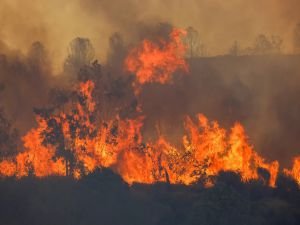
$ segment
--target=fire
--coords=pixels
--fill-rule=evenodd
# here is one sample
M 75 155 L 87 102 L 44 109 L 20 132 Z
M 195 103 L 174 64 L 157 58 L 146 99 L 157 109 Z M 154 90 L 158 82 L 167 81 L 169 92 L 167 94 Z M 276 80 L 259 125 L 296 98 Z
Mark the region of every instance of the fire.
M 291 170 L 285 169 L 284 168 L 284 173 L 289 176 L 292 177 L 300 186 L 300 156 L 298 156 L 293 159 L 293 165 Z
M 23 140 L 25 151 L 17 155 L 15 159 L 11 160 L 5 160 L 0 163 L 0 175 L 10 176 L 14 175 L 18 177 L 26 176 L 33 173 L 38 177 L 42 177 L 52 175 L 63 175 L 64 168 L 63 159 L 53 160 L 56 151 L 52 148 L 43 146 L 42 143 L 43 141 L 40 133 L 47 129 L 47 126 L 44 120 L 38 117 L 37 119 L 38 123 L 38 128 L 30 130 L 23 138 Z
M 169 40 L 160 40 L 159 43 L 156 43 L 146 39 L 138 46 L 130 51 L 129 54 L 125 60 L 125 69 L 129 72 L 136 74 L 136 81 L 135 86 L 142 85 L 146 83 L 150 83 L 155 82 L 163 84 L 170 82 L 172 78 L 173 73 L 178 70 L 188 71 L 188 66 L 184 58 L 186 48 L 181 39 L 181 37 L 187 33 L 183 30 L 179 29 L 173 29 L 169 36 Z
M 118 117 L 111 121 L 95 123 L 92 119 L 95 112 L 95 104 L 92 97 L 94 86 L 93 82 L 89 81 L 80 84 L 77 92 L 78 100 L 73 103 L 66 112 L 58 112 L 45 116 L 37 116 L 38 127 L 29 131 L 23 138 L 24 151 L 18 154 L 15 159 L 5 160 L 0 163 L 0 175 L 5 176 L 15 176 L 20 177 L 32 174 L 38 177 L 54 175 L 66 175 L 78 178 L 99 168 L 107 167 L 111 168 L 120 174 L 124 180 L 130 184 L 134 182 L 146 183 L 163 182 L 168 182 L 173 184 L 180 183 L 188 185 L 196 182 L 200 179 L 206 179 L 207 185 L 211 185 L 210 177 L 216 176 L 220 171 L 233 171 L 240 174 L 244 182 L 259 178 L 258 168 L 263 168 L 270 172 L 270 179 L 265 181 L 271 186 L 275 186 L 279 165 L 277 161 L 268 163 L 254 151 L 248 140 L 242 125 L 237 122 L 228 132 L 215 121 L 210 122 L 204 115 L 199 114 L 195 120 L 186 116 L 185 123 L 186 134 L 182 137 L 182 147 L 173 146 L 165 137 L 160 136 L 157 141 L 144 143 L 141 131 L 143 124 L 144 117 L 122 120 Z M 297 159 L 291 172 L 287 172 L 295 177 L 299 172 L 299 165 L 300 159 Z
M 140 116 L 134 119 L 121 119 L 117 117 L 107 121 L 100 120 L 97 116 L 96 105 L 92 95 L 96 85 L 91 81 L 81 82 L 76 88 L 74 96 L 65 107 L 63 111 L 51 109 L 37 112 L 37 127 L 32 129 L 22 138 L 24 149 L 15 158 L 5 159 L 0 162 L 0 176 L 12 176 L 21 177 L 31 175 L 42 177 L 54 175 L 65 176 L 72 176 L 78 179 L 82 176 L 100 168 L 110 168 L 119 174 L 129 185 L 135 182 L 144 183 L 167 182 L 173 184 L 182 184 L 189 185 L 203 179 L 208 187 L 213 185 L 213 177 L 222 171 L 232 171 L 240 174 L 244 182 L 255 179 L 261 179 L 267 184 L 274 187 L 279 169 L 278 161 L 268 162 L 256 152 L 250 143 L 242 125 L 236 122 L 230 130 L 223 129 L 217 121 L 209 121 L 204 115 L 199 114 L 194 118 L 187 116 L 184 122 L 185 132 L 180 146 L 175 146 L 162 134 L 156 141 L 146 142 L 143 137 L 142 131 L 144 116 Z M 166 83 L 170 81 L 173 73 L 179 69 L 187 71 L 187 65 L 183 57 L 185 48 L 182 44 L 180 38 L 185 32 L 175 29 L 170 35 L 168 42 L 163 39 L 159 45 L 145 39 L 140 46 L 131 51 L 125 61 L 128 71 L 136 74 L 136 83 L 143 84 L 150 82 Z M 292 170 L 283 170 L 286 174 L 293 177 L 300 185 L 300 157 L 296 157 Z M 264 177 L 258 172 L 260 167 L 269 172 L 270 177 Z

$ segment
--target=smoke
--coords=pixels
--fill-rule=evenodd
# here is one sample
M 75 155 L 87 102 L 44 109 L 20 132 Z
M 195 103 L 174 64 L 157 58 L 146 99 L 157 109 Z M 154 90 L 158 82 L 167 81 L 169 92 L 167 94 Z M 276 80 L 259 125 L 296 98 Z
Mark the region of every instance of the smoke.
M 194 1 L 166 0 L 165 1 L 151 0 L 143 1 L 129 0 L 125 1 L 91 0 L 59 1 L 61 0 L 45 1 L 32 0 L 28 3 L 20 0 L 5 0 L 0 2 L 0 10 L 1 40 L 11 48 L 18 49 L 24 52 L 33 41 L 40 41 L 48 47 L 53 59 L 54 67 L 58 72 L 61 68 L 61 62 L 65 58 L 67 45 L 74 37 L 89 37 L 95 46 L 98 59 L 104 60 L 109 46 L 108 38 L 116 31 L 124 34 L 127 40 L 133 39 L 140 24 L 155 24 L 159 22 L 168 22 L 177 27 L 184 27 L 192 26 L 200 32 L 201 38 L 209 50 L 209 54 L 221 54 L 227 51 L 234 40 L 238 40 L 244 46 L 251 45 L 256 35 L 262 33 L 279 35 L 283 37 L 286 51 L 291 51 L 291 34 L 295 25 L 300 19 L 298 11 L 300 4 L 297 0 L 280 1 L 280 0 L 253 1 L 235 0 L 231 1 L 211 0 Z
M 193 116 L 201 112 L 211 120 L 219 121 L 222 127 L 229 129 L 234 123 L 239 122 L 244 126 L 249 137 L 249 141 L 255 150 L 269 160 L 279 159 L 281 166 L 290 165 L 292 157 L 300 153 L 298 137 L 300 122 L 299 118 L 300 106 L 298 99 L 300 89 L 299 56 L 253 56 L 235 57 L 226 56 L 209 58 L 189 60 L 190 72 L 187 76 L 176 74 L 173 84 L 165 85 L 151 84 L 146 86 L 140 96 L 146 118 L 146 126 L 154 131 L 159 126 L 159 132 L 177 144 L 182 143 L 183 128 L 182 123 L 185 115 Z
M 6 56 L 5 54 L 0 55 L 0 82 L 3 86 L 3 89 L 0 93 L 1 103 L 1 107 L 4 107 L 9 119 L 13 120 L 14 124 L 21 132 L 21 134 L 34 124 L 33 107 L 40 106 L 46 102 L 48 92 L 53 82 L 50 75 L 51 73 L 50 60 L 48 59 L 46 50 L 40 42 L 35 42 L 31 46 L 26 55 L 14 52 L 7 52 Z

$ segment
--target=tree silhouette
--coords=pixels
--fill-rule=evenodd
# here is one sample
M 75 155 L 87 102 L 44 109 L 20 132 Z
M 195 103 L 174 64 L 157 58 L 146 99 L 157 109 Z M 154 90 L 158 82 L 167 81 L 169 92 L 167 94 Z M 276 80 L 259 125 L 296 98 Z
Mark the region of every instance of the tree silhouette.
M 297 55 L 298 54 L 300 53 L 300 23 L 298 23 L 295 28 L 294 31 L 294 51 Z
M 8 157 L 13 156 L 17 153 L 17 141 L 19 137 L 18 135 L 18 131 L 13 127 L 12 122 L 7 119 L 3 108 L 1 106 L 0 108 L 0 158 Z M 5 86 L 4 85 L 0 83 L 0 93 L 3 89 L 4 91 Z
M 89 39 L 85 38 L 77 37 L 70 42 L 68 50 L 68 55 L 65 61 L 64 66 L 65 71 L 68 72 L 77 74 L 77 73 L 81 67 L 82 68 L 84 65 L 88 65 L 93 61 L 95 53 L 92 44 Z
M 272 49 L 272 44 L 271 42 L 265 35 L 261 34 L 257 36 L 255 40 L 254 49 L 254 53 L 257 54 L 265 54 L 269 53 Z
M 229 51 L 229 55 L 233 56 L 237 56 L 240 55 L 240 47 L 238 41 L 234 41 L 233 45 L 230 47 Z
M 107 64 L 111 67 L 110 70 L 112 71 L 112 75 L 117 76 L 121 74 L 123 66 L 124 60 L 127 54 L 127 49 L 124 43 L 122 36 L 118 33 L 114 33 L 109 39 L 109 50 L 107 59 L 108 63 Z
M 56 87 L 57 88 L 52 88 L 49 93 L 49 103 L 55 108 L 59 108 L 57 109 L 63 108 L 65 104 L 69 101 L 69 98 L 71 94 L 69 90 L 65 89 L 58 88 Z
M 271 41 L 273 52 L 273 53 L 278 54 L 281 52 L 281 49 L 283 41 L 281 37 L 276 35 L 272 35 L 271 37 Z
M 265 35 L 263 34 L 261 34 L 257 36 L 254 43 L 253 54 L 263 55 L 268 54 L 276 54 L 280 53 L 283 41 L 280 36 L 272 35 L 271 38 L 269 38 Z
M 47 54 L 46 50 L 44 46 L 41 42 L 38 41 L 33 43 L 32 44 L 28 52 L 28 57 L 30 65 L 31 64 L 33 64 L 41 66 L 47 64 Z
M 80 90 L 77 90 L 70 93 L 59 90 L 53 90 L 51 98 L 52 96 L 53 105 L 48 108 L 35 109 L 34 112 L 46 122 L 47 126 L 41 133 L 43 140 L 43 145 L 47 146 L 51 146 L 55 148 L 55 158 L 63 158 L 65 162 L 65 172 L 66 176 L 73 176 L 75 169 L 84 173 L 84 168 L 82 164 L 75 156 L 76 153 L 75 148 L 78 151 L 85 151 L 84 147 L 78 147 L 75 143 L 76 138 L 83 140 L 87 138 L 93 138 L 96 132 L 94 126 L 87 126 L 95 121 L 95 111 L 88 108 L 90 103 L 86 94 Z
M 203 50 L 205 49 L 201 45 L 199 34 L 197 30 L 190 26 L 186 29 L 187 33 L 184 39 L 184 41 L 187 47 L 187 57 L 192 58 L 197 57 L 203 55 Z
M 12 124 L 6 117 L 3 109 L 1 107 L 0 109 L 0 158 L 9 157 L 15 155 L 17 152 L 17 143 L 18 133 L 16 129 L 14 128 L 13 128 Z

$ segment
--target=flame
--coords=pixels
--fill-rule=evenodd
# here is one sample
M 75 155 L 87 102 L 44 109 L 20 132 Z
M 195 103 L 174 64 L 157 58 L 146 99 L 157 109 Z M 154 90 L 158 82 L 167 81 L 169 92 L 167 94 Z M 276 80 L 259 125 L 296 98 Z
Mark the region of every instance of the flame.
M 7 160 L 0 162 L 0 174 L 3 176 L 8 176 L 10 177 L 15 175 L 16 171 L 16 164 L 12 161 Z
M 108 167 L 118 172 L 127 183 L 139 182 L 143 183 L 168 182 L 174 184 L 179 183 L 189 185 L 201 179 L 206 179 L 206 185 L 211 186 L 212 182 L 209 178 L 216 175 L 221 171 L 233 171 L 240 174 L 244 182 L 259 178 L 258 168 L 263 168 L 270 172 L 270 179 L 265 182 L 274 187 L 280 164 L 276 161 L 267 163 L 253 148 L 249 143 L 243 126 L 237 122 L 228 132 L 215 121 L 210 121 L 200 113 L 195 120 L 186 116 L 185 125 L 186 134 L 182 137 L 182 147 L 177 147 L 168 142 L 166 138 L 161 135 L 157 141 L 144 143 L 141 131 L 143 124 L 144 117 L 122 120 L 118 117 L 113 120 L 97 124 L 92 118 L 95 112 L 95 104 L 92 97 L 94 82 L 88 81 L 79 85 L 78 98 L 66 112 L 55 113 L 48 118 L 37 117 L 38 126 L 29 131 L 22 139 L 24 144 L 24 151 L 20 153 L 13 159 L 3 160 L 0 164 L 0 175 L 5 176 L 15 176 L 19 177 L 26 176 L 31 173 L 38 177 L 54 175 L 71 175 L 78 178 L 99 168 Z M 45 143 L 44 134 L 55 134 L 60 131 L 62 136 L 58 137 L 63 139 L 64 147 L 58 147 L 50 141 Z M 299 158 L 294 165 L 291 173 L 295 177 L 299 172 Z M 53 133 L 53 122 L 59 129 Z M 60 152 L 65 151 L 65 155 Z
M 290 176 L 292 178 L 300 185 L 300 156 L 298 156 L 293 159 L 293 165 L 291 170 L 285 169 L 284 168 L 284 173 L 288 176 Z
M 160 40 L 159 43 L 156 43 L 146 39 L 138 46 L 130 51 L 125 61 L 125 68 L 128 72 L 136 74 L 136 81 L 134 84 L 134 86 L 142 85 L 146 83 L 150 83 L 155 82 L 163 84 L 167 83 L 171 81 L 173 73 L 178 70 L 188 71 L 188 66 L 184 58 L 186 48 L 181 39 L 186 33 L 184 30 L 178 29 L 174 29 L 169 35 L 169 40 Z
M 14 176 L 19 177 L 26 176 L 32 173 L 38 177 L 42 177 L 52 175 L 63 175 L 64 167 L 63 159 L 54 160 L 55 150 L 50 147 L 46 147 L 42 144 L 43 140 L 40 134 L 43 130 L 47 129 L 47 125 L 45 121 L 39 117 L 37 118 L 38 124 L 38 128 L 30 130 L 22 139 L 24 144 L 25 151 L 18 154 L 14 160 L 5 160 L 0 163 L 0 175 L 9 176 L 16 175 Z
M 134 119 L 121 119 L 117 117 L 108 121 L 98 120 L 96 106 L 93 96 L 95 85 L 91 80 L 79 84 L 76 88 L 76 97 L 67 104 L 63 111 L 57 111 L 46 113 L 37 116 L 37 127 L 33 128 L 22 138 L 24 149 L 15 158 L 3 159 L 0 163 L 0 176 L 12 176 L 21 177 L 31 175 L 42 177 L 54 175 L 65 176 L 72 176 L 78 179 L 82 176 L 91 172 L 98 168 L 110 168 L 119 174 L 129 185 L 135 182 L 144 183 L 167 182 L 173 184 L 182 184 L 189 185 L 203 179 L 207 187 L 213 185 L 213 177 L 222 171 L 232 171 L 241 175 L 242 181 L 247 182 L 254 179 L 261 179 L 267 184 L 274 187 L 279 169 L 278 161 L 268 162 L 254 150 L 248 139 L 243 126 L 238 122 L 229 130 L 222 128 L 217 121 L 209 121 L 204 115 L 198 114 L 195 119 L 188 116 L 184 120 L 185 133 L 180 146 L 174 146 L 162 135 L 154 142 L 145 142 L 141 131 L 145 117 L 141 116 Z M 174 28 L 168 41 L 163 40 L 158 44 L 144 40 L 141 45 L 131 51 L 124 62 L 128 71 L 137 74 L 135 83 L 140 85 L 151 82 L 166 83 L 171 81 L 172 75 L 178 68 L 187 72 L 188 68 L 183 56 L 185 49 L 180 38 L 185 32 Z M 284 173 L 294 178 L 300 184 L 300 157 L 296 157 L 292 170 L 285 169 Z M 258 172 L 260 167 L 269 172 L 270 177 L 265 177 Z

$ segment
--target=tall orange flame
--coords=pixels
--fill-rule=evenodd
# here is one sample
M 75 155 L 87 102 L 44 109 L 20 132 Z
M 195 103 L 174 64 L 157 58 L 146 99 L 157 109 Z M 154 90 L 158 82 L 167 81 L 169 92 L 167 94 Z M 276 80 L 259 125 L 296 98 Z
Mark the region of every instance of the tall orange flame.
M 155 82 L 163 84 L 167 83 L 171 81 L 173 73 L 178 70 L 188 71 L 188 66 L 184 58 L 186 48 L 181 39 L 186 33 L 184 30 L 178 29 L 173 29 L 169 36 L 169 40 L 160 40 L 159 43 L 156 43 L 146 39 L 138 46 L 130 51 L 125 61 L 125 69 L 130 72 L 136 74 L 136 81 L 135 86 L 142 85 L 142 84 Z
M 284 169 L 284 173 L 289 176 L 292 177 L 300 186 L 300 156 L 298 156 L 293 159 L 293 165 L 291 169 L 292 170 Z

